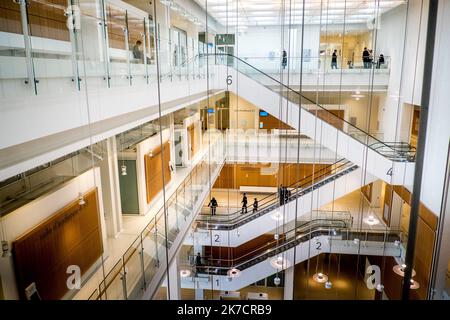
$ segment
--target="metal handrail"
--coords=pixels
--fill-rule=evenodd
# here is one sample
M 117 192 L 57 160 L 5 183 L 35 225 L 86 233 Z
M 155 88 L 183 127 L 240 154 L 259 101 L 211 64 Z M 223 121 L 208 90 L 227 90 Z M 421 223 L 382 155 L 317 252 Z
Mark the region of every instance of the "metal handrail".
M 360 132 L 364 133 L 366 137 L 372 139 L 378 143 L 385 145 L 387 148 L 391 148 L 383 142 L 376 138 L 372 136 L 367 132 L 357 127 L 348 121 L 341 118 L 322 106 L 322 105 L 305 96 L 300 92 L 296 91 L 287 85 L 274 78 L 268 74 L 245 61 L 240 58 L 228 53 L 208 53 L 207 55 L 215 56 L 230 57 L 235 58 L 238 62 L 242 63 L 255 70 L 259 73 L 270 79 L 280 86 L 284 88 L 305 100 L 313 104 L 323 110 L 329 115 L 333 118 L 337 119 L 342 122 Z M 306 111 L 311 112 L 304 108 L 303 108 L 300 103 L 299 108 L 303 109 Z M 355 138 L 350 136 L 351 138 L 356 140 Z M 366 142 L 365 145 L 370 146 Z M 376 149 L 374 151 L 379 153 Z M 267 88 L 271 90 L 268 86 Z M 361 142 L 360 140 L 357 141 Z
M 198 226 L 214 229 L 232 229 L 241 222 L 247 220 L 251 220 L 255 217 L 258 217 L 271 211 L 274 206 L 280 205 L 277 200 L 279 198 L 276 198 L 263 203 L 267 205 L 258 208 L 256 212 L 244 215 L 240 215 L 240 210 L 230 214 L 223 214 L 219 216 L 213 216 L 216 218 L 221 216 L 225 218 L 224 220 L 219 219 L 213 221 L 213 217 L 209 216 L 205 219 L 197 219 Z M 334 173 L 320 175 L 319 178 L 324 177 L 323 179 L 314 181 L 308 181 L 305 183 L 296 187 L 296 191 L 283 203 L 285 204 L 297 198 L 303 194 L 314 190 L 317 185 L 321 185 L 328 179 L 339 177 L 341 173 L 350 170 L 352 171 L 358 167 L 357 165 L 347 166 L 350 162 L 349 161 L 334 170 Z M 237 217 L 230 218 L 226 220 L 226 217 L 235 215 Z M 338 171 L 341 167 L 345 168 L 343 171 Z M 206 216 L 204 213 L 202 216 Z
M 258 262 L 270 257 L 274 256 L 293 247 L 298 245 L 300 243 L 310 240 L 318 235 L 329 235 L 336 231 L 349 231 L 348 227 L 339 229 L 331 227 L 315 226 L 317 227 L 311 228 L 307 231 L 296 235 L 294 239 L 287 240 L 281 244 L 244 262 L 236 264 L 232 264 L 229 266 L 201 265 L 197 271 L 200 273 L 212 273 L 216 274 L 218 272 L 212 272 L 208 269 L 228 271 L 231 266 L 241 271 L 253 265 Z M 378 237 L 382 236 L 384 241 L 388 241 L 390 235 L 394 235 L 397 240 L 398 236 L 397 231 L 380 231 L 370 230 L 371 235 Z M 356 231 L 352 231 L 352 236 L 355 234 L 368 234 L 370 231 L 364 230 Z M 350 236 L 347 232 L 347 239 L 342 240 L 349 240 Z M 387 233 L 388 237 L 385 237 Z
M 323 174 L 318 174 L 324 171 L 326 171 L 336 165 L 342 162 L 346 162 L 344 164 L 350 163 L 351 162 L 343 158 L 327 166 L 318 170 L 307 176 L 303 178 L 298 181 L 286 186 L 288 188 L 292 188 L 292 186 L 297 185 L 296 189 L 303 186 L 302 181 L 307 180 L 310 182 L 312 177 L 321 177 L 325 175 Z M 269 198 L 273 196 L 277 196 L 279 192 L 274 192 L 276 193 L 271 193 L 268 195 L 259 200 L 259 202 L 260 202 Z M 234 215 L 240 212 L 242 210 L 238 210 L 232 213 L 220 216 L 227 216 Z M 344 165 L 339 165 L 341 166 L 333 169 L 335 170 L 339 168 Z
M 288 235 L 294 233 L 300 233 L 308 228 L 310 229 L 311 227 L 310 225 L 318 224 L 321 222 L 329 222 L 336 223 L 336 226 L 333 227 L 333 229 L 344 229 L 350 226 L 348 224 L 345 220 L 339 219 L 324 219 L 320 218 L 318 219 L 314 219 L 306 222 L 296 228 L 294 228 L 284 233 L 279 235 L 281 240 L 289 241 L 293 239 L 289 238 L 288 239 Z M 257 253 L 266 248 L 271 248 L 279 242 L 279 240 L 271 240 L 262 246 L 233 259 L 209 259 L 209 261 L 229 261 L 233 262 L 241 260 L 245 257 Z

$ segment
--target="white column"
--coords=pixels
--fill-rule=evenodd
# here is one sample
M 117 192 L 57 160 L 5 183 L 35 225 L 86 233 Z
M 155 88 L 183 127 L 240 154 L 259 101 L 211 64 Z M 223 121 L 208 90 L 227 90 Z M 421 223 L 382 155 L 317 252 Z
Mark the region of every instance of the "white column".
M 204 290 L 202 289 L 196 288 L 195 291 L 195 300 L 204 300 Z
M 180 294 L 180 287 L 181 285 L 180 278 L 178 270 L 178 258 L 177 256 L 169 266 L 168 271 L 169 278 L 168 288 L 170 288 L 170 297 L 168 293 L 168 299 L 171 300 L 180 300 L 181 295 Z
M 293 300 L 294 292 L 294 281 L 295 267 L 290 267 L 285 270 L 284 289 L 284 300 Z
M 170 160 L 174 171 L 173 171 L 172 175 L 176 173 L 176 166 L 175 143 L 175 131 L 174 118 L 174 114 L 172 113 L 169 115 L 170 119 L 170 139 L 169 137 L 170 143 L 170 156 L 171 160 Z
M 107 232 L 108 236 L 116 237 L 122 229 L 122 216 L 119 179 L 119 175 L 116 140 L 115 136 L 106 139 L 107 148 L 106 157 L 101 165 L 101 178 L 105 211 L 105 217 L 107 228 Z

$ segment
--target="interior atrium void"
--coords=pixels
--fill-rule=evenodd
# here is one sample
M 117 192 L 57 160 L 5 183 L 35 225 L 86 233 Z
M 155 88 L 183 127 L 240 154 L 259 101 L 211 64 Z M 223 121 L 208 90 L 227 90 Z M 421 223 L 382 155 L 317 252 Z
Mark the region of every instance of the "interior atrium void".
M 0 300 L 450 300 L 450 58 L 450 0 L 1 0 L 0 13 Z

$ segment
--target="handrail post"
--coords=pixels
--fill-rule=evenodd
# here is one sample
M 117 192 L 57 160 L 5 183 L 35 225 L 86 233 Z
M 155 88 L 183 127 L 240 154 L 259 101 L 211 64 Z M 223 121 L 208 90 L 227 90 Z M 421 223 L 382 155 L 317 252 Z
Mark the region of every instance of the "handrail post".
M 146 286 L 145 272 L 144 255 L 144 250 L 142 236 L 142 231 L 140 234 L 140 259 L 141 263 L 142 279 L 142 290 L 145 290 Z
M 123 293 L 124 295 L 124 300 L 128 300 L 127 294 L 126 279 L 126 275 L 127 273 L 125 265 L 125 261 L 123 259 L 122 262 L 122 266 L 123 274 L 122 272 L 120 273 L 122 282 Z
M 155 266 L 159 268 L 160 263 L 159 261 L 158 244 L 158 240 L 157 235 L 158 237 L 157 223 L 155 218 L 154 217 L 155 225 L 154 223 L 155 237 L 155 256 L 156 262 Z

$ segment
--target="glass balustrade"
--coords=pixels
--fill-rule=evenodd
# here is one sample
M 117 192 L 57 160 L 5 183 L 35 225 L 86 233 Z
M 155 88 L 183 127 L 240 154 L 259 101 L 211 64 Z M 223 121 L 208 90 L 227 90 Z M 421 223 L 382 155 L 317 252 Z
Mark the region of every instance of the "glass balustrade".
M 385 58 L 385 62 L 381 64 L 374 62 L 370 65 L 370 68 L 364 68 L 362 62 L 351 64 L 346 63 L 344 64 L 338 59 L 338 68 L 332 68 L 331 63 L 331 57 L 323 57 L 325 56 L 315 57 L 306 56 L 302 57 L 287 57 L 287 66 L 289 66 L 289 72 L 290 76 L 301 74 L 345 74 L 360 74 L 374 72 L 377 74 L 385 74 L 389 75 L 390 69 L 390 57 L 386 56 Z M 280 74 L 284 70 L 288 71 L 287 69 L 283 69 L 281 57 L 275 57 L 271 58 L 265 57 L 261 57 L 241 56 L 240 58 L 244 61 L 265 73 L 273 75 L 279 80 Z M 228 59 L 230 64 L 232 60 Z
M 279 235 L 277 240 L 272 240 L 256 248 L 241 252 L 238 256 L 225 256 L 221 258 L 216 258 L 209 256 L 201 256 L 202 264 L 199 266 L 195 264 L 196 255 L 189 255 L 186 260 L 181 263 L 188 266 L 193 270 L 192 274 L 193 278 L 203 275 L 219 275 L 226 276 L 230 268 L 235 268 L 241 271 L 254 265 L 261 262 L 265 262 L 272 257 L 279 257 L 288 250 L 300 244 L 310 241 L 314 242 L 313 245 L 316 249 L 312 255 L 336 251 L 340 253 L 341 247 L 347 247 L 353 249 L 356 253 L 362 250 L 371 250 L 372 254 L 386 255 L 386 250 L 392 250 L 391 254 L 400 255 L 400 249 L 397 243 L 399 237 L 400 231 L 394 230 L 377 230 L 367 229 L 351 230 L 351 215 L 347 212 L 332 212 L 333 218 L 318 218 L 314 217 L 292 229 Z M 322 241 L 317 237 L 326 237 L 328 240 L 326 249 L 324 248 L 317 249 L 315 245 L 318 241 Z M 317 214 L 320 216 L 326 216 L 323 212 Z
M 43 95 L 62 96 L 79 92 L 85 89 L 92 91 L 104 88 L 148 85 L 155 84 L 157 80 L 157 59 L 160 66 L 160 81 L 184 81 L 187 87 L 189 81 L 206 78 L 206 68 L 196 57 L 206 52 L 205 45 L 195 39 L 187 38 L 185 34 L 178 35 L 176 64 L 171 39 L 163 37 L 156 38 L 153 22 L 144 11 L 140 16 L 136 10 L 130 11 L 119 2 L 74 0 L 71 6 L 64 0 L 29 0 L 27 5 L 6 0 L 1 9 L 7 12 L 5 23 L 1 23 L 0 85 L 2 98 L 13 97 L 17 95 Z M 155 40 L 159 48 L 157 57 Z
M 287 199 L 281 200 L 278 192 L 270 194 L 260 199 L 257 212 L 250 212 L 243 215 L 241 209 L 235 210 L 232 208 L 225 208 L 225 211 L 234 210 L 230 213 L 222 213 L 223 209 L 219 210 L 217 215 L 212 216 L 208 207 L 202 209 L 201 213 L 197 219 L 197 227 L 203 227 L 221 229 L 233 229 L 260 216 L 268 213 L 278 208 L 286 203 L 290 202 L 324 184 L 330 182 L 346 173 L 348 170 L 352 170 L 357 167 L 345 159 L 342 159 L 337 162 L 325 167 L 302 179 L 297 182 L 287 186 L 286 187 L 290 195 Z
M 381 141 L 381 140 L 344 119 L 339 109 L 335 110 L 330 110 L 299 92 L 293 89 L 278 79 L 249 63 L 243 59 L 227 54 L 210 54 L 211 59 L 207 60 L 212 64 L 221 64 L 231 66 L 244 75 L 256 81 L 267 88 L 280 94 L 293 103 L 312 114 L 321 120 L 348 134 L 371 149 L 393 161 L 406 162 L 414 161 L 415 148 L 407 143 L 396 142 L 394 143 Z
M 137 299 L 150 284 L 159 270 L 165 270 L 169 252 L 174 242 L 179 240 L 180 231 L 189 227 L 193 216 L 200 207 L 204 200 L 201 195 L 206 196 L 209 186 L 220 171 L 225 159 L 225 152 L 223 138 L 220 132 L 210 135 L 209 147 L 214 153 L 207 152 L 199 161 L 171 196 L 166 200 L 164 205 L 142 231 L 125 252 L 122 257 L 107 274 L 99 287 L 99 296 L 103 299 Z

